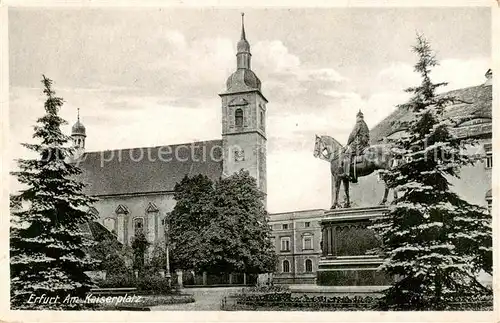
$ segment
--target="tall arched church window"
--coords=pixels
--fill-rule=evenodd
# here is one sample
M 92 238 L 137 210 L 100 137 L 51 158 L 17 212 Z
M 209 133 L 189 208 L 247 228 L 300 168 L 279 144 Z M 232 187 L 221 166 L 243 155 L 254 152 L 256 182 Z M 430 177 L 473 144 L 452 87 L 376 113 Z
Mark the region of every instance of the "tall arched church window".
M 242 127 L 243 125 L 243 110 L 240 108 L 239 108 L 235 110 L 235 123 L 236 127 Z
M 143 232 L 144 228 L 144 220 L 141 216 L 141 218 L 135 218 L 133 221 L 134 232 L 135 234 L 136 235 L 141 232 Z

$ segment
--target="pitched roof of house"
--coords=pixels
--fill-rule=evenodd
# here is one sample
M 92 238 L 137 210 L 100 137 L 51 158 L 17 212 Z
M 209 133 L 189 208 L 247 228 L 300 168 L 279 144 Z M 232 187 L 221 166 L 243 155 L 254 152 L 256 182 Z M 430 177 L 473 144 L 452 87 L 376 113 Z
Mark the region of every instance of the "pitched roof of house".
M 160 192 L 173 191 L 175 184 L 181 180 L 185 175 L 193 176 L 199 174 L 206 175 L 214 181 L 222 175 L 222 140 L 195 142 L 175 145 L 92 152 L 85 153 L 77 162 L 82 171 L 82 179 L 87 185 L 85 190 L 87 194 L 95 196 Z
M 443 96 L 449 96 L 456 97 L 460 102 L 449 106 L 445 108 L 445 116 L 451 118 L 462 117 L 460 118 L 469 117 L 470 119 L 477 118 L 492 118 L 492 85 L 480 85 L 451 91 L 441 94 Z M 401 122 L 409 121 L 412 117 L 412 112 L 402 108 L 398 108 L 386 118 L 370 130 L 371 143 L 374 144 L 378 143 L 384 138 L 397 131 L 402 130 Z

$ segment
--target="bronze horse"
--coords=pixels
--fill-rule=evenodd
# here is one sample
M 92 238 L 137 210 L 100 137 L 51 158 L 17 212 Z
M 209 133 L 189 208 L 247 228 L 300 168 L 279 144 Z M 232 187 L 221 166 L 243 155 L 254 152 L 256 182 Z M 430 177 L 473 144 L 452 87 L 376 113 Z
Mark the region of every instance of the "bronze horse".
M 343 183 L 345 195 L 344 204 L 346 208 L 350 207 L 349 186 L 349 179 L 345 176 L 342 164 L 344 157 L 344 147 L 336 140 L 329 136 L 320 136 L 316 135 L 314 152 L 314 156 L 330 162 L 335 188 L 335 195 L 334 202 L 331 209 L 335 209 L 339 206 L 338 197 L 341 183 Z M 394 155 L 392 154 L 390 145 L 380 144 L 382 145 L 373 145 L 365 149 L 362 155 L 353 158 L 354 162 L 350 166 L 350 172 L 356 172 L 357 177 L 367 176 L 377 170 L 385 170 L 390 168 L 394 163 Z M 386 182 L 384 195 L 380 205 L 384 205 L 387 200 L 389 188 Z M 396 191 L 394 191 L 394 198 L 398 197 Z

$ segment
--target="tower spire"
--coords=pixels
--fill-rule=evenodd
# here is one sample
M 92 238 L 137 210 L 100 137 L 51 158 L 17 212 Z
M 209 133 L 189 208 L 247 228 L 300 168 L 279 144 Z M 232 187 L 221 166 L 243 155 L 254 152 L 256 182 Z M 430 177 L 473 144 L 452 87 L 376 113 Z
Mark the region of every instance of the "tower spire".
M 246 38 L 244 26 L 244 12 L 242 12 L 241 15 L 242 30 L 241 31 L 241 40 L 246 40 Z
M 77 108 L 77 120 L 79 123 L 80 119 L 80 108 Z

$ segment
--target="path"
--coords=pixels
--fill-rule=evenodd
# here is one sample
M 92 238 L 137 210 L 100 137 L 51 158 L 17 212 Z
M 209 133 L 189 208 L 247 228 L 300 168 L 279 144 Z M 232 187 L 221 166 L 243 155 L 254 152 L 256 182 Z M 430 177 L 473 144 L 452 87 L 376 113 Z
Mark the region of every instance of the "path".
M 219 311 L 220 309 L 221 300 L 226 296 L 233 293 L 240 291 L 243 287 L 214 287 L 212 288 L 186 288 L 182 290 L 182 294 L 183 293 L 193 294 L 195 301 L 194 303 L 163 305 L 151 307 L 151 311 L 167 311 L 171 310 L 180 311 Z

